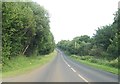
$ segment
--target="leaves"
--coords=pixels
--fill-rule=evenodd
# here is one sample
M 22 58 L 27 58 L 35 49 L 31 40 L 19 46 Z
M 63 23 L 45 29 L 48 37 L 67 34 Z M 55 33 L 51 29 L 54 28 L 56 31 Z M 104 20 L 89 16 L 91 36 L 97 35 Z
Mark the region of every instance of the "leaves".
M 49 16 L 46 10 L 38 4 L 33 2 L 3 2 L 2 5 L 2 32 L 3 50 L 3 60 L 6 59 L 16 56 L 23 53 L 24 54 L 27 56 L 29 56 L 35 53 L 38 54 L 47 54 L 53 51 L 54 49 L 55 44 L 54 42 L 54 38 L 51 32 L 50 31 L 49 20 Z
M 117 12 L 116 12 L 113 24 L 104 26 L 99 28 L 96 30 L 96 34 L 94 34 L 94 35 L 91 39 L 89 36 L 85 35 L 81 36 L 76 36 L 78 37 L 72 38 L 74 39 L 70 41 L 64 40 L 60 40 L 62 41 L 58 42 L 57 46 L 62 49 L 69 52 L 70 54 L 74 54 L 82 56 L 89 55 L 95 56 L 103 58 L 112 59 L 116 59 L 120 54 L 120 41 L 119 43 L 120 35 L 120 10 L 119 8 Z

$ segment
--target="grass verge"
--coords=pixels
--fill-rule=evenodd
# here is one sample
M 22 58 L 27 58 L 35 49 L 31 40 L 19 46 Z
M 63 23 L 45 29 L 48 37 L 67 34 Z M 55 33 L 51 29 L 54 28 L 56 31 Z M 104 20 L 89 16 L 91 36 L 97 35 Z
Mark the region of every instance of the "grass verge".
M 15 75 L 23 74 L 30 71 L 43 65 L 46 63 L 47 63 L 53 59 L 57 54 L 57 51 L 55 51 L 49 54 L 49 55 L 35 56 L 27 57 L 23 56 L 19 56 L 13 59 L 8 61 L 7 64 L 8 65 L 3 66 L 2 72 L 2 76 L 3 78 L 8 77 L 17 76 Z
M 99 64 L 96 62 L 97 63 L 93 63 L 87 60 L 82 60 L 81 61 L 80 56 L 70 55 L 70 58 L 74 59 L 74 60 L 79 62 L 90 66 L 95 68 L 109 72 L 113 73 L 114 74 L 118 74 L 118 68 L 113 67 L 106 65 Z
M 2 78 L 2 64 L 0 64 L 0 81 Z

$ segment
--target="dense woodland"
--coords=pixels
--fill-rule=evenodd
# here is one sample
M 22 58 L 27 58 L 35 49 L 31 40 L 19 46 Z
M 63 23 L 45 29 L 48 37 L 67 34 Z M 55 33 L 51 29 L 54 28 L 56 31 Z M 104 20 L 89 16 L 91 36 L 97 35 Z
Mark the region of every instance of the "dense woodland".
M 118 9 L 118 10 L 114 15 L 114 22 L 112 24 L 103 26 L 98 28 L 96 31 L 96 33 L 92 36 L 94 37 L 87 36 L 89 35 L 76 36 L 78 37 L 73 38 L 73 40 L 63 40 L 57 43 L 59 44 L 57 44 L 58 48 L 59 48 L 68 52 L 71 54 L 74 54 L 78 56 L 93 56 L 97 58 L 100 58 L 110 60 L 117 60 L 116 64 L 117 62 L 118 64 L 118 58 L 120 55 L 120 43 L 118 39 L 120 39 L 120 9 Z M 81 29 L 80 31 L 82 31 Z M 104 21 L 104 18 L 103 19 Z
M 2 60 L 4 65 L 7 60 L 13 60 L 11 59 L 17 56 L 24 56 L 28 57 L 34 55 L 42 55 L 51 53 L 54 50 L 55 46 L 54 38 L 50 30 L 50 24 L 49 26 L 50 21 L 49 20 L 49 16 L 48 11 L 38 4 L 34 2 L 2 2 Z

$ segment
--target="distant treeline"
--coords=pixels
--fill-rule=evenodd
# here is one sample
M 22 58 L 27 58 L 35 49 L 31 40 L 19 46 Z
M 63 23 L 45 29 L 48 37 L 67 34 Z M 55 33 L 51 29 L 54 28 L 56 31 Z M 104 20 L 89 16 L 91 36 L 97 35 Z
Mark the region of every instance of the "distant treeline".
M 38 4 L 34 2 L 2 2 L 2 59 L 3 63 L 4 63 L 12 58 L 16 56 L 22 55 L 26 56 L 30 56 L 34 54 L 39 55 L 48 54 L 52 52 L 54 50 L 55 46 L 54 38 L 51 32 L 50 33 L 49 19 L 49 15 L 46 9 L 45 9 L 41 6 Z
M 59 42 L 58 42 L 57 46 L 61 49 L 67 51 L 71 54 L 74 54 L 80 56 L 84 56 L 88 55 L 97 57 L 102 58 L 106 58 L 110 60 L 117 59 L 120 55 L 120 41 L 119 43 L 120 37 L 120 9 L 118 9 L 118 11 L 114 14 L 115 18 L 114 16 L 114 21 L 113 23 L 109 25 L 103 26 L 97 29 L 95 34 L 91 37 L 87 35 L 79 36 L 72 39 L 74 40 L 69 41 L 71 40 L 63 40 Z M 81 29 L 80 31 L 82 31 Z M 103 19 L 104 21 L 104 18 Z

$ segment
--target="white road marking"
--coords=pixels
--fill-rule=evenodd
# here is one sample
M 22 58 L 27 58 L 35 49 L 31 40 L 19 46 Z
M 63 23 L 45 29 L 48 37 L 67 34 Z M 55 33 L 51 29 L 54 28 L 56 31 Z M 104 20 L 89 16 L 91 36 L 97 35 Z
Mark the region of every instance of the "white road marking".
M 68 64 L 65 60 L 64 62 L 68 65 Z
M 68 67 L 72 67 L 69 65 L 68 63 Z
M 76 69 L 75 71 L 72 67 L 71 70 L 72 68 L 73 72 L 76 72 Z
M 84 80 L 86 82 L 88 82 L 86 79 L 79 74 L 77 75 Z
M 63 56 L 62 57 L 63 61 L 67 64 L 68 67 L 70 67 L 70 69 L 78 75 L 78 77 L 79 77 L 85 81 L 86 82 L 88 82 L 88 80 L 84 78 L 84 77 L 77 73 L 75 69 L 72 68 L 65 60 Z

